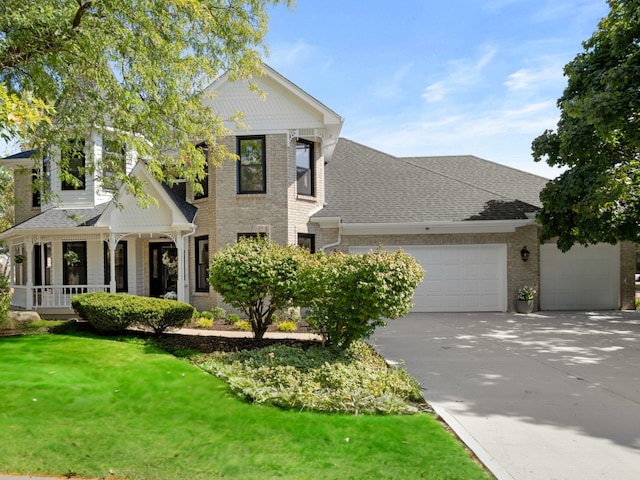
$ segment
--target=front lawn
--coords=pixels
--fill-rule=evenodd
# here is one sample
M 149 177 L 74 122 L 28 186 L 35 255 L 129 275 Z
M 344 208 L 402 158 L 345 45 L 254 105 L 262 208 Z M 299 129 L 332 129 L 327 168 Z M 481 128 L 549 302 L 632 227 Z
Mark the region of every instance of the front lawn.
M 490 478 L 444 428 L 429 415 L 393 416 L 356 416 L 285 411 L 272 407 L 246 404 L 235 397 L 221 380 L 140 340 L 128 343 L 63 335 L 31 335 L 0 338 L 0 472 L 67 475 L 102 478 L 154 479 L 305 479 L 483 479 Z

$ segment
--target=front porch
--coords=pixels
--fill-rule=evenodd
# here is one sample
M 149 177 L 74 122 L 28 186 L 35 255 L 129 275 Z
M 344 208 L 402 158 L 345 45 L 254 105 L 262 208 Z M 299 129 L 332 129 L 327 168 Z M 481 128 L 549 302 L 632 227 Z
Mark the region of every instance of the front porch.
M 74 295 L 89 292 L 114 292 L 146 296 L 161 297 L 171 292 L 181 301 L 189 302 L 187 276 L 188 242 L 184 235 L 173 233 L 88 234 L 81 237 L 62 234 L 36 237 L 26 236 L 12 242 L 8 248 L 11 260 L 10 275 L 12 292 L 11 309 L 16 310 L 34 311 L 49 318 L 69 317 L 74 313 L 70 302 Z

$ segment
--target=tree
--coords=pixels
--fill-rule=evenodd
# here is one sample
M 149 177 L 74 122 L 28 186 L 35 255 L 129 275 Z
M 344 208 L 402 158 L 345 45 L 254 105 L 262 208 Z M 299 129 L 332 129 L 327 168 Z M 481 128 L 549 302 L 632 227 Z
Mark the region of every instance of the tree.
M 273 321 L 273 315 L 289 306 L 297 299 L 298 293 L 297 277 L 302 265 L 305 252 L 302 248 L 293 245 L 283 246 L 262 238 L 246 238 L 233 245 L 219 251 L 212 257 L 209 270 L 209 282 L 215 291 L 221 295 L 225 302 L 245 313 L 250 321 L 256 342 L 260 341 Z
M 640 88 L 640 2 L 636 0 L 607 0 L 611 11 L 599 24 L 597 29 L 590 39 L 583 43 L 584 51 L 568 64 L 564 71 L 569 81 L 558 103 L 561 115 L 555 131 L 547 130 L 533 141 L 532 148 L 535 161 L 545 160 L 550 166 L 568 166 L 567 170 L 545 187 L 540 195 L 543 205 L 538 217 L 543 241 L 558 236 L 558 247 L 565 252 L 576 243 L 586 245 L 599 242 L 615 243 L 624 240 L 638 241 L 640 216 Z
M 0 232 L 12 227 L 14 217 L 13 192 L 13 179 L 10 173 L 4 168 L 0 166 Z
M 309 324 L 321 332 L 328 343 L 344 347 L 348 346 L 356 340 L 369 338 L 377 327 L 386 325 L 385 319 L 394 319 L 405 315 L 409 310 L 415 289 L 423 278 L 424 271 L 417 260 L 402 251 L 393 252 L 379 250 L 369 253 L 352 255 L 339 252 L 329 254 L 319 253 L 315 255 L 305 265 L 300 276 L 300 294 L 302 304 L 310 309 Z
M 222 73 L 227 71 L 231 79 L 248 79 L 260 73 L 262 47 L 268 24 L 267 6 L 283 3 L 290 7 L 292 0 L 122 0 L 45 0 L 17 1 L 0 1 L 0 82 L 4 82 L 8 94 L 29 104 L 32 97 L 41 112 L 45 105 L 56 105 L 51 124 L 41 122 L 35 131 L 9 131 L 28 139 L 31 147 L 43 149 L 46 145 L 62 145 L 70 139 L 85 138 L 92 131 L 110 132 L 113 140 L 134 150 L 146 161 L 148 170 L 159 180 L 171 184 L 178 178 L 185 178 L 198 190 L 198 181 L 205 176 L 205 157 L 194 145 L 203 141 L 208 144 L 209 160 L 215 165 L 231 155 L 215 140 L 224 133 L 224 120 L 202 104 L 203 87 Z M 132 193 L 142 195 L 140 184 L 120 171 L 118 180 L 124 182 Z M 11 125 L 3 116 L 0 126 Z

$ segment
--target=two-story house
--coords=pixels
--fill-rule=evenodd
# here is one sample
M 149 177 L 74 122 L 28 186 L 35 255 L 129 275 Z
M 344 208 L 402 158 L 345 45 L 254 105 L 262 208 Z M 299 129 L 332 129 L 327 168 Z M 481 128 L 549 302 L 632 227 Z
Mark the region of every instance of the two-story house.
M 32 188 L 33 151 L 27 151 L 5 158 L 2 164 L 15 171 L 16 225 L 0 235 L 9 248 L 12 261 L 13 308 L 35 309 L 47 315 L 68 314 L 71 296 L 80 292 L 102 290 L 156 297 L 175 291 L 177 298 L 203 311 L 220 302 L 206 281 L 209 255 L 247 235 L 266 235 L 280 243 L 298 243 L 316 249 L 360 252 L 383 245 L 389 248 L 403 248 L 421 261 L 427 273 L 414 298 L 416 311 L 513 311 L 516 289 L 527 284 L 538 289 L 537 306 L 544 309 L 603 309 L 634 308 L 635 251 L 630 243 L 576 247 L 564 255 L 552 244 L 540 245 L 534 216 L 540 205 L 538 196 L 547 179 L 471 156 L 398 158 L 340 137 L 343 118 L 266 65 L 264 76 L 255 79 L 267 99 L 249 91 L 245 82 L 231 82 L 224 76 L 209 86 L 208 104 L 225 119 L 242 110 L 247 129 L 228 123 L 229 134 L 221 140 L 239 159 L 208 170 L 208 176 L 202 183 L 203 193 L 196 196 L 186 184 L 171 189 L 152 178 L 134 153 L 111 141 L 107 132 L 95 132 L 85 140 L 52 152 L 39 166 L 61 203 L 44 205 Z M 113 191 L 85 172 L 98 159 L 119 167 L 142 180 L 147 191 L 158 203 L 143 209 L 129 193 L 120 192 L 118 206 L 112 201 Z M 61 179 L 54 160 L 65 154 L 80 183 L 68 184 Z

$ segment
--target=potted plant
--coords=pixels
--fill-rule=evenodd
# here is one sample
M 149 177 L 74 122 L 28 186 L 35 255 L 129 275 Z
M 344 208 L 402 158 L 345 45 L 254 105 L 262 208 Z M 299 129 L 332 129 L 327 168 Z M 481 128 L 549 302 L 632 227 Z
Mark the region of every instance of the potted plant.
M 18 254 L 14 256 L 14 260 L 16 264 L 20 264 L 24 262 L 25 258 L 24 255 Z
M 536 291 L 533 287 L 525 286 L 519 288 L 517 292 L 516 307 L 517 312 L 522 313 L 532 313 L 534 306 L 534 302 Z
M 72 267 L 76 266 L 80 262 L 80 258 L 78 254 L 74 251 L 70 250 L 65 253 L 64 254 L 63 256 L 66 262 L 67 266 Z

